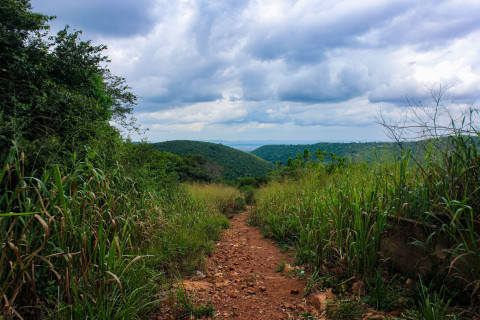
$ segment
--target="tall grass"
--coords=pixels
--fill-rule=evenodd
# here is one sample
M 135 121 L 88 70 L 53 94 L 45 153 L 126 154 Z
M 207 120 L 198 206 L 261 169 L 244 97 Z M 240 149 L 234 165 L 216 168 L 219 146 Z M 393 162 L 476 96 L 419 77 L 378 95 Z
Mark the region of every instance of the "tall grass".
M 88 161 L 69 164 L 70 170 L 66 172 L 58 165 L 45 169 L 40 177 L 24 175 L 23 154 L 13 147 L 0 170 L 0 233 L 2 244 L 0 259 L 0 313 L 5 318 L 18 318 L 131 319 L 145 317 L 154 304 L 159 290 L 159 280 L 169 274 L 192 271 L 200 265 L 205 252 L 211 250 L 212 242 L 228 224 L 227 217 L 207 202 L 196 200 L 185 190 L 176 187 L 163 195 L 162 188 L 139 189 L 134 181 L 126 177 L 120 166 L 103 171 Z
M 134 268 L 141 268 L 142 256 L 136 246 L 147 234 L 145 225 L 141 223 L 153 208 L 152 199 L 139 193 L 132 182 L 118 174 L 110 176 L 88 163 L 79 163 L 71 176 L 63 173 L 58 165 L 45 172 L 41 178 L 25 176 L 23 169 L 23 155 L 13 148 L 4 164 L 0 177 L 2 190 L 0 232 L 4 244 L 0 260 L 0 268 L 2 304 L 2 312 L 5 317 L 23 314 L 35 314 L 39 311 L 32 307 L 48 310 L 58 309 L 49 316 L 61 318 L 68 314 L 75 317 L 86 316 L 98 318 L 122 318 L 125 311 L 121 306 L 125 306 L 130 310 L 140 311 L 148 306 L 149 302 L 144 294 L 129 287 L 131 280 L 126 278 Z M 123 299 L 129 304 L 120 303 Z
M 276 182 L 258 191 L 257 208 L 251 213 L 250 222 L 261 226 L 264 234 L 278 240 L 296 246 L 298 253 L 298 259 L 303 263 L 310 263 L 318 267 L 323 264 L 328 264 L 341 268 L 344 272 L 349 274 L 373 271 L 379 259 L 379 253 L 382 241 L 381 236 L 386 227 L 386 212 L 378 188 L 372 187 L 367 183 L 373 179 L 373 175 L 361 167 L 352 167 L 333 174 L 329 174 L 323 171 L 317 172 L 313 175 L 308 174 L 297 181 Z
M 220 236 L 223 229 L 229 226 L 227 217 L 220 209 L 217 202 L 213 199 L 205 200 L 201 198 L 187 185 L 178 191 L 173 201 L 169 200 L 163 203 L 159 223 L 152 231 L 147 250 L 153 256 L 148 263 L 153 268 L 160 270 L 168 275 L 174 275 L 191 272 L 202 267 L 203 259 L 213 248 L 213 244 Z M 217 201 L 226 201 L 219 195 Z M 219 185 L 218 190 L 223 190 Z M 227 193 L 224 198 L 229 198 Z
M 192 199 L 207 206 L 209 205 L 211 210 L 218 210 L 224 214 L 231 214 L 238 213 L 244 210 L 246 206 L 244 197 L 240 191 L 234 187 L 211 183 L 210 184 L 198 183 L 191 183 L 186 185 L 187 191 L 192 197 Z
M 250 222 L 260 226 L 265 235 L 296 248 L 299 262 L 310 264 L 317 270 L 334 270 L 341 280 L 352 276 L 369 280 L 385 267 L 389 257 L 382 254 L 384 245 L 388 244 L 389 232 L 397 219 L 402 218 L 435 224 L 439 228 L 430 231 L 445 239 L 447 247 L 437 247 L 446 267 L 435 275 L 436 281 L 452 294 L 459 290 L 471 297 L 471 303 L 479 303 L 480 281 L 480 241 L 478 220 L 480 157 L 473 140 L 467 137 L 457 136 L 440 145 L 446 148 L 429 152 L 421 167 L 410 164 L 410 153 L 402 153 L 392 164 L 365 166 L 351 164 L 343 168 L 337 168 L 330 173 L 321 166 L 311 165 L 309 170 L 298 170 L 292 179 L 282 179 L 271 183 L 257 192 L 256 202 L 257 206 L 250 216 Z M 427 235 L 427 241 L 432 241 L 432 236 Z M 417 241 L 422 246 L 428 245 Z

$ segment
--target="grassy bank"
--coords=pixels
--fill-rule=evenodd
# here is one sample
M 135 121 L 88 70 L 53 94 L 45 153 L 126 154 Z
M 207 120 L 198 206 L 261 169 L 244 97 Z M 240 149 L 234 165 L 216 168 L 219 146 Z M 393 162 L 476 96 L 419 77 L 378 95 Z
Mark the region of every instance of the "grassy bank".
M 220 236 L 222 229 L 229 225 L 225 214 L 240 194 L 229 189 L 224 194 L 220 186 L 212 187 L 218 194 L 212 198 L 198 196 L 197 187 L 171 185 L 167 188 L 153 187 L 147 188 L 127 177 L 121 166 L 102 170 L 91 162 L 78 162 L 69 165 L 70 169 L 65 171 L 65 166 L 54 165 L 44 170 L 40 176 L 26 176 L 23 167 L 23 154 L 12 148 L 0 171 L 0 185 L 2 189 L 0 223 L 0 233 L 3 245 L 0 260 L 1 296 L 0 309 L 4 318 L 29 318 L 122 319 L 145 318 L 164 291 L 161 285 L 170 277 L 193 271 L 201 265 L 205 254 L 211 250 L 213 242 Z
M 296 249 L 298 262 L 310 265 L 314 276 L 310 283 L 333 288 L 341 297 L 357 292 L 360 285 L 362 299 L 354 301 L 359 308 L 373 307 L 384 311 L 401 310 L 406 318 L 441 319 L 463 315 L 467 318 L 469 308 L 479 304 L 480 275 L 476 266 L 480 265 L 480 237 L 474 223 L 479 218 L 477 209 L 478 201 L 478 155 L 475 144 L 465 137 L 455 137 L 450 140 L 449 151 L 431 153 L 423 167 L 409 165 L 409 154 L 404 154 L 392 164 L 379 166 L 343 165 L 333 170 L 320 164 L 312 164 L 285 172 L 279 172 L 277 179 L 258 191 L 256 198 L 256 207 L 250 216 L 251 223 L 260 226 L 265 235 Z M 410 239 L 408 246 L 416 246 L 425 251 L 424 258 L 431 261 L 430 269 L 403 274 L 396 270 L 387 249 L 393 228 L 400 219 L 416 222 L 424 227 L 435 224 L 436 229 L 425 229 L 426 239 Z M 438 237 L 443 239 L 441 244 L 436 242 Z M 428 316 L 432 312 L 438 316 Z

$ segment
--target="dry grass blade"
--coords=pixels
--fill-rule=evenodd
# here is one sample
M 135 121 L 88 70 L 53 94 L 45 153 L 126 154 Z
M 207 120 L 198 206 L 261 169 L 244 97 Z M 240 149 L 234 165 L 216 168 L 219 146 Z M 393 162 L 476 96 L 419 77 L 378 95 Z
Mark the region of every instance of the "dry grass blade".
M 153 257 L 153 255 L 145 255 L 143 256 L 138 256 L 131 260 L 126 266 L 122 272 L 121 276 L 123 276 L 124 273 L 128 270 L 130 266 L 134 264 L 135 262 L 147 257 Z
M 108 280 L 105 282 L 110 283 L 114 281 L 117 282 L 118 286 L 119 285 L 121 293 L 122 291 L 123 293 L 123 289 L 121 281 L 118 277 L 118 276 L 111 272 L 111 271 L 107 271 L 105 272 L 113 277 L 113 279 Z
M 49 238 L 50 234 L 50 228 L 49 226 L 41 216 L 37 214 L 35 214 L 34 217 L 41 223 L 43 227 L 45 232 L 44 233 L 43 238 L 44 236 L 45 241 Z
M 22 269 L 24 268 L 22 256 L 20 253 L 19 249 L 11 242 L 7 242 L 6 244 L 11 248 L 15 255 L 16 256 L 16 260 L 14 264 L 15 266 L 17 263 L 17 261 L 20 265 L 21 270 Z
M 44 204 L 43 198 L 40 193 L 39 187 L 38 187 L 36 188 L 35 189 L 36 194 L 37 192 L 38 200 L 39 202 L 44 214 L 48 216 L 49 219 L 53 219 L 53 217 L 48 213 L 47 208 Z
M 47 263 L 51 272 L 54 274 L 57 280 L 61 280 L 62 279 L 60 274 L 55 270 L 55 267 L 49 260 L 50 257 L 54 257 L 60 255 L 64 254 L 63 253 L 60 253 L 56 254 L 50 255 L 46 257 L 39 257 L 39 259 Z

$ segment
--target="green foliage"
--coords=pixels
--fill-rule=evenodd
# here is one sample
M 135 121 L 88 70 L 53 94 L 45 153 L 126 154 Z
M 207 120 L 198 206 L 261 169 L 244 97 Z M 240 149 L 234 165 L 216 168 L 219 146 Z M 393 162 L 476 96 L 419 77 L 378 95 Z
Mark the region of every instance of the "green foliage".
M 442 290 L 439 292 L 426 287 L 421 279 L 420 280 L 418 291 L 418 315 L 421 319 L 428 320 L 441 320 L 454 318 L 449 315 L 448 309 L 451 299 L 445 302 L 445 292 Z
M 270 178 L 268 177 L 256 177 L 258 178 L 250 177 L 243 177 L 238 179 L 237 178 L 236 184 L 237 188 L 241 191 L 242 191 L 245 201 L 245 203 L 249 205 L 253 205 L 254 203 L 254 196 L 256 191 L 259 187 L 264 185 L 268 182 Z
M 352 276 L 365 280 L 367 288 L 365 302 L 379 309 L 392 310 L 396 288 L 392 279 L 383 278 L 379 270 L 385 270 L 387 257 L 382 252 L 395 218 L 406 218 L 431 223 L 440 227 L 428 234 L 425 243 L 418 240 L 414 244 L 427 248 L 433 245 L 428 242 L 438 236 L 446 243 L 435 245 L 435 256 L 441 256 L 442 262 L 433 265 L 434 286 L 424 293 L 421 309 L 431 310 L 435 306 L 441 314 L 447 313 L 448 305 L 437 302 L 439 289 L 452 295 L 461 292 L 455 299 L 456 304 L 478 303 L 478 291 L 480 287 L 480 275 L 476 266 L 480 264 L 480 243 L 478 206 L 478 171 L 480 167 L 476 147 L 477 139 L 459 135 L 437 141 L 427 141 L 436 147 L 427 153 L 425 160 L 411 164 L 411 152 L 402 152 L 394 158 L 394 163 L 371 166 L 337 163 L 335 170 L 328 170 L 332 162 L 322 165 L 311 163 L 282 169 L 273 181 L 256 193 L 256 207 L 249 217 L 251 223 L 259 225 L 265 235 L 296 248 L 298 261 L 312 265 L 315 270 L 335 270 L 337 282 Z M 325 157 L 326 153 L 317 151 L 318 158 Z M 301 155 L 296 160 L 304 159 Z
M 366 169 L 359 167 L 352 167 L 331 175 L 324 171 L 316 176 L 306 173 L 296 181 L 286 181 L 282 183 L 271 183 L 268 187 L 259 190 L 257 197 L 257 207 L 252 213 L 250 218 L 253 223 L 260 225 L 264 234 L 285 243 L 289 243 L 297 248 L 299 260 L 304 263 L 312 263 L 318 266 L 322 263 L 344 261 L 345 271 L 358 273 L 375 269 L 379 260 L 379 253 L 381 246 L 381 239 L 379 235 L 386 229 L 386 217 L 385 206 L 375 188 L 370 186 L 369 182 L 372 178 Z
M 320 153 L 316 152 L 311 156 L 311 161 L 322 161 L 331 162 L 327 157 L 328 153 L 332 153 L 341 158 L 345 157 L 350 162 L 359 163 L 392 162 L 394 154 L 399 154 L 401 149 L 397 144 L 389 142 L 379 142 L 353 143 L 319 143 L 307 145 L 266 145 L 251 151 L 251 153 L 270 162 L 275 163 L 279 161 L 283 164 L 287 163 L 289 158 L 295 158 L 299 153 L 303 159 L 305 149 L 312 150 L 324 150 Z M 402 145 L 406 150 L 412 150 L 414 154 L 420 158 L 425 155 L 422 143 L 412 142 L 407 142 Z
M 181 282 L 175 293 L 176 300 L 181 306 L 182 312 L 182 317 L 191 317 L 193 316 L 198 318 L 209 317 L 213 317 L 215 312 L 213 305 L 195 304 L 193 294 L 189 293 Z
M 12 149 L 0 172 L 0 185 L 3 191 L 0 200 L 0 234 L 5 245 L 0 258 L 1 295 L 6 298 L 0 304 L 0 309 L 5 318 L 14 314 L 39 316 L 43 314 L 53 318 L 72 318 L 121 319 L 136 317 L 146 313 L 153 305 L 152 297 L 158 289 L 157 279 L 166 275 L 193 271 L 201 266 L 204 255 L 212 250 L 214 241 L 218 239 L 222 229 L 228 226 L 228 219 L 220 212 L 227 209 L 221 203 L 232 204 L 232 210 L 238 208 L 238 191 L 226 199 L 228 193 L 222 188 L 218 193 L 217 202 L 213 203 L 213 199 L 200 198 L 178 187 L 166 192 L 172 186 L 159 184 L 147 186 L 145 182 L 137 184 L 126 176 L 122 167 L 105 171 L 98 169 L 93 162 L 76 162 L 67 173 L 62 166 L 54 166 L 38 177 L 28 177 L 23 174 L 23 154 Z M 91 161 L 102 162 L 101 157 L 92 155 Z M 156 181 L 147 176 L 146 182 Z
M 2 252 L 0 274 L 2 286 L 1 293 L 6 299 L 0 305 L 3 315 L 35 313 L 34 306 L 43 305 L 49 309 L 62 304 L 69 306 L 54 312 L 53 317 L 70 314 L 84 317 L 88 315 L 98 318 L 100 313 L 109 315 L 104 318 L 118 319 L 125 310 L 144 312 L 151 302 L 145 294 L 151 291 L 153 283 L 142 280 L 143 285 L 132 284 L 131 267 L 141 271 L 143 256 L 134 248 L 145 239 L 146 229 L 137 221 L 146 220 L 152 205 L 151 199 L 147 198 L 136 190 L 134 184 L 119 173 L 111 176 L 88 163 L 78 163 L 72 173 L 65 175 L 59 165 L 45 171 L 41 178 L 25 177 L 23 167 L 23 154 L 17 154 L 13 148 L 5 162 L 0 181 L 3 192 L 0 204 L 0 211 L 9 214 L 0 216 L 0 233 L 3 242 L 8 244 Z M 97 304 L 89 304 L 90 297 L 95 297 Z M 119 306 L 121 299 L 129 302 Z
M 366 278 L 365 284 L 366 290 L 366 295 L 364 299 L 365 302 L 376 310 L 391 311 L 398 303 L 400 294 L 399 289 L 395 288 L 396 285 L 395 278 L 392 279 L 384 278 L 381 271 L 377 271 L 371 276 Z
M 331 319 L 342 319 L 346 320 L 355 319 L 361 319 L 363 314 L 364 308 L 359 302 L 355 301 L 345 301 L 340 303 L 337 305 L 327 305 L 326 312 L 327 316 Z
M 153 150 L 147 143 L 136 144 L 122 140 L 117 130 L 109 124 L 113 121 L 135 130 L 128 117 L 136 98 L 125 83 L 125 79 L 112 75 L 105 66 L 108 61 L 102 53 L 105 48 L 80 39 L 80 32 L 69 32 L 68 27 L 51 38 L 45 34 L 51 17 L 33 13 L 28 0 L 6 0 L 0 2 L 0 234 L 2 245 L 0 261 L 0 318 L 105 319 L 127 319 L 146 318 L 156 302 L 160 284 L 166 276 L 195 270 L 202 265 L 204 254 L 209 252 L 228 222 L 223 212 L 244 209 L 243 199 L 238 191 L 228 199 L 219 195 L 218 200 L 224 207 L 197 199 L 180 185 L 182 180 L 210 177 L 202 158 L 190 157 L 185 158 Z
M 245 201 L 241 193 L 238 189 L 228 186 L 217 184 L 206 184 L 192 183 L 188 184 L 187 188 L 194 199 L 200 203 L 205 203 L 206 206 L 213 206 L 213 210 L 218 210 L 224 214 L 229 215 L 241 212 L 245 209 Z
M 103 45 L 93 46 L 90 41 L 81 41 L 79 31 L 70 33 L 67 27 L 53 37 L 47 37 L 48 23 L 53 17 L 32 13 L 30 2 L 25 0 L 8 0 L 0 3 L 0 113 L 3 121 L 8 124 L 0 139 L 0 155 L 3 159 L 14 142 L 25 152 L 25 163 L 27 171 L 31 172 L 35 168 L 41 168 L 50 163 L 61 162 L 75 152 L 77 158 L 83 158 L 85 154 L 84 146 L 90 146 L 103 138 L 105 132 L 113 129 L 108 121 L 116 121 L 126 126 L 134 125 L 127 120 L 137 97 L 129 92 L 124 79 L 111 74 L 105 64 L 109 60 L 101 53 L 107 48 Z
M 245 152 L 219 144 L 195 141 L 180 140 L 178 141 L 170 141 L 151 144 L 152 148 L 160 151 L 172 153 L 184 157 L 190 155 L 199 155 L 208 160 L 213 171 L 216 175 L 228 180 L 234 180 L 243 177 L 261 177 L 266 176 L 269 172 L 274 170 L 275 166 L 257 157 Z M 222 166 L 224 171 L 222 173 Z

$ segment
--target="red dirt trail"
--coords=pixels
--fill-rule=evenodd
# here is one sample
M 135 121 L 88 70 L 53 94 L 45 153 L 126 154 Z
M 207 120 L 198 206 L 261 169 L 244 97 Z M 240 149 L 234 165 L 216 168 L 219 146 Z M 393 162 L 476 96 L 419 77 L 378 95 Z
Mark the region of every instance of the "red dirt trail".
M 318 314 L 312 306 L 308 304 L 303 296 L 304 289 L 307 283 L 307 279 L 299 279 L 302 273 L 301 269 L 287 270 L 291 259 L 288 254 L 282 253 L 272 240 L 263 238 L 258 228 L 248 226 L 246 222 L 248 210 L 235 216 L 230 221 L 231 227 L 225 231 L 222 238 L 216 245 L 216 249 L 207 260 L 205 274 L 201 274 L 184 281 L 184 285 L 187 291 L 193 291 L 198 303 L 213 304 L 215 308 L 215 319 L 305 319 L 306 314 Z M 286 262 L 287 266 L 282 273 L 276 271 L 282 262 Z
M 311 294 L 307 300 L 303 293 L 308 281 L 309 275 L 302 276 L 302 269 L 292 267 L 292 257 L 282 251 L 272 240 L 263 238 L 259 229 L 248 225 L 246 221 L 250 207 L 242 213 L 233 216 L 230 221 L 230 228 L 225 231 L 220 241 L 215 245 L 216 249 L 207 259 L 204 272 L 197 271 L 197 275 L 183 280 L 183 287 L 188 293 L 195 305 L 214 306 L 215 316 L 205 319 L 244 319 L 253 320 L 257 319 L 268 320 L 286 319 L 293 320 L 313 320 L 326 319 L 326 305 L 336 306 L 336 297 L 331 288 Z M 173 307 L 171 301 L 163 305 L 152 319 L 197 319 L 193 315 L 189 316 Z M 361 319 L 394 319 L 397 315 L 387 315 L 368 309 L 364 313 Z M 283 271 L 278 271 L 280 264 L 285 264 Z M 173 290 L 178 290 L 178 283 Z

